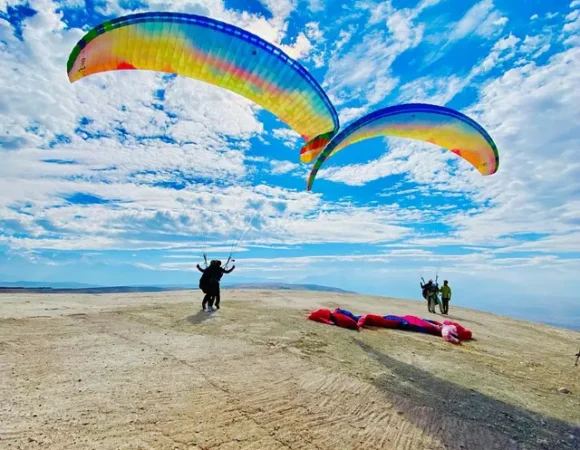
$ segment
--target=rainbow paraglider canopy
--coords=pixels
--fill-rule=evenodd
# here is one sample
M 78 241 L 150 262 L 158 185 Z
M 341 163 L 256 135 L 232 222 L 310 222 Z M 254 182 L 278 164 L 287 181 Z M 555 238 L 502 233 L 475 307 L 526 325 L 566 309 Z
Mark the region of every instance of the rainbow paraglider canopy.
M 204 81 L 237 93 L 253 101 L 272 113 L 302 136 L 306 143 L 301 155 L 302 162 L 310 162 L 317 156 L 338 130 L 339 126 L 337 113 L 324 91 L 304 67 L 276 47 L 257 36 L 235 26 L 202 16 L 177 13 L 154 12 L 130 15 L 104 22 L 87 33 L 72 50 L 67 67 L 69 81 L 74 82 L 89 75 L 101 72 L 123 70 L 149 70 L 171 73 Z
M 487 132 L 475 121 L 462 113 L 446 107 L 427 104 L 403 104 L 382 109 L 371 113 L 357 120 L 349 125 L 333 138 L 320 154 L 313 167 L 309 176 L 307 189 L 311 190 L 316 175 L 325 161 L 336 153 L 353 144 L 368 139 L 381 136 L 387 136 L 413 139 L 431 143 L 449 150 L 470 163 L 484 176 L 494 174 L 499 168 L 499 157 L 497 148 L 494 142 Z

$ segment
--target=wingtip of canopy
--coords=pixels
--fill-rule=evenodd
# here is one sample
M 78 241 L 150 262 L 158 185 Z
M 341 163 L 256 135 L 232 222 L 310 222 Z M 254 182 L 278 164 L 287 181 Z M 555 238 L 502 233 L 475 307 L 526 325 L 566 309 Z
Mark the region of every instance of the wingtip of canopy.
M 315 137 L 309 141 L 301 148 L 300 153 L 300 161 L 303 163 L 309 163 L 313 162 L 324 149 L 334 136 L 336 134 L 336 130 L 332 130 L 332 131 L 321 134 Z

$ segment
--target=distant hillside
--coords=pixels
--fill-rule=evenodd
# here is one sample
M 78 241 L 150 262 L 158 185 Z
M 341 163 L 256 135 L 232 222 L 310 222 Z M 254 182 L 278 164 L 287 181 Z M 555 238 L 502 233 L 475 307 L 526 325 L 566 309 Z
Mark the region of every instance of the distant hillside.
M 42 282 L 22 281 L 10 282 L 0 281 L 0 288 L 42 288 L 65 289 L 76 289 L 97 288 L 104 287 L 102 286 L 94 285 L 82 283 L 68 282 Z
M 355 293 L 355 292 L 343 290 L 338 288 L 331 287 L 312 284 L 301 284 L 279 283 L 239 283 L 241 284 L 224 285 L 223 289 L 247 289 L 249 290 L 254 289 L 277 290 L 301 290 L 325 292 L 346 293 Z
M 92 294 L 115 293 L 152 292 L 157 292 L 183 290 L 198 289 L 197 285 L 134 286 L 98 286 L 75 283 L 12 282 L 0 282 L 0 294 L 5 293 L 81 293 Z M 256 282 L 254 283 L 243 283 L 226 285 L 222 285 L 222 289 L 240 289 L 249 290 L 254 289 L 277 290 L 302 290 L 324 292 L 347 293 L 355 293 L 337 288 L 312 284 L 271 283 L 265 282 Z
M 168 287 L 146 286 L 124 286 L 102 287 L 76 288 L 42 287 L 22 287 L 0 286 L 0 294 L 5 293 L 64 293 L 93 294 L 116 293 L 149 292 L 158 292 L 179 290 L 192 289 L 187 287 Z

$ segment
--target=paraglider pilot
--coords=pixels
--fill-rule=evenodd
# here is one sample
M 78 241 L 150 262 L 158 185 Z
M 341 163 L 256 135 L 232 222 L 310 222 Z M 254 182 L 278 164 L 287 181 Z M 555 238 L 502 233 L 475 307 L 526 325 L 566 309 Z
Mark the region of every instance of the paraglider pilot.
M 435 307 L 438 302 L 438 296 L 439 288 L 437 284 L 433 283 L 432 278 L 426 284 L 420 283 L 422 290 L 422 295 L 424 299 L 428 301 L 428 311 L 434 313 L 435 313 Z M 441 310 L 441 304 L 440 307 Z
M 230 269 L 224 269 L 221 265 L 221 261 L 217 260 L 212 260 L 207 268 L 203 269 L 198 263 L 197 268 L 202 274 L 199 283 L 199 287 L 205 295 L 202 304 L 202 308 L 205 312 L 207 307 L 207 311 L 212 311 L 215 302 L 216 309 L 220 309 L 220 281 L 223 275 L 231 273 L 235 269 L 235 265 Z
M 422 295 L 425 300 L 428 300 L 428 295 L 431 290 L 432 290 L 433 286 L 433 281 L 431 278 L 427 283 L 423 284 L 424 283 L 420 283 L 420 285 L 422 289 Z

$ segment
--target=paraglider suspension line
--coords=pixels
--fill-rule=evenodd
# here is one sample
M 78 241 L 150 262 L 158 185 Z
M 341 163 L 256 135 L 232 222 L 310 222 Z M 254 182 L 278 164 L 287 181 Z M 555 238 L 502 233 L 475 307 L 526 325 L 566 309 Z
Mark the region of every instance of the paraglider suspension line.
M 258 208 L 255 208 L 253 213 L 248 224 L 245 229 L 243 229 L 238 239 L 233 242 L 230 251 L 227 262 L 224 269 L 227 269 L 227 266 L 231 261 L 236 262 L 232 259 L 233 255 L 234 248 L 238 246 L 242 241 L 245 237 L 247 233 L 251 228 L 253 222 L 258 212 Z M 261 183 L 263 174 L 260 171 L 256 179 L 256 183 L 259 184 Z
M 257 215 L 258 209 L 256 208 L 247 226 L 242 232 L 237 240 L 233 242 L 230 251 L 230 255 L 229 253 L 228 259 L 224 267 L 225 268 L 227 269 L 228 264 L 231 262 L 235 262 L 235 260 L 231 258 L 233 257 L 233 252 L 234 248 L 238 246 L 245 237 L 251 228 L 253 221 Z

